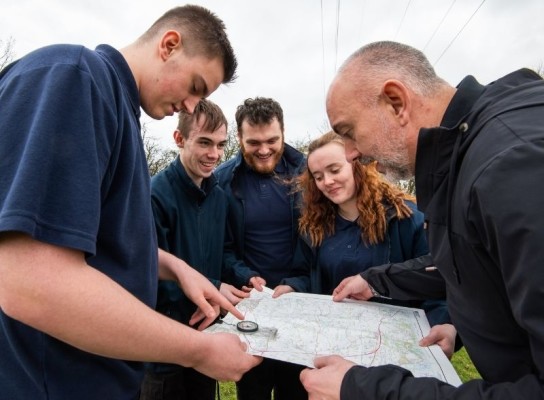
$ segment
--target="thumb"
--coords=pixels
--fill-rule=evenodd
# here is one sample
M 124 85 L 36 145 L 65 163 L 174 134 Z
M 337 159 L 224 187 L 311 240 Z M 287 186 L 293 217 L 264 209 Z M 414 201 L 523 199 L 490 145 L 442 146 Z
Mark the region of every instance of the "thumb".
M 428 335 L 424 337 L 419 341 L 419 345 L 422 347 L 426 347 L 436 343 L 438 339 L 437 335 L 436 334 L 433 330 L 431 330 Z
M 331 364 L 332 364 L 336 357 L 338 357 L 339 356 L 329 355 L 331 356 L 326 356 L 318 357 L 314 359 L 314 365 L 317 369 L 325 367 Z

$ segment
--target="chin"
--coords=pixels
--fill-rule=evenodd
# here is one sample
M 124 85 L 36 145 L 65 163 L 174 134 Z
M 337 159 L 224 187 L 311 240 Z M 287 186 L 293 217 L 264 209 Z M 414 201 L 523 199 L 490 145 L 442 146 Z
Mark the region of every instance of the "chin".
M 259 165 L 255 165 L 254 163 L 254 169 L 259 173 L 264 174 L 268 174 L 272 173 L 274 169 L 267 166 Z
M 249 164 L 254 170 L 260 173 L 264 174 L 273 172 L 274 168 L 273 164 L 269 162 L 263 163 L 258 161 L 257 159 L 253 158 Z
M 151 118 L 157 120 L 161 120 L 166 116 L 166 112 L 164 110 L 148 109 L 141 105 L 141 108 L 143 112 Z

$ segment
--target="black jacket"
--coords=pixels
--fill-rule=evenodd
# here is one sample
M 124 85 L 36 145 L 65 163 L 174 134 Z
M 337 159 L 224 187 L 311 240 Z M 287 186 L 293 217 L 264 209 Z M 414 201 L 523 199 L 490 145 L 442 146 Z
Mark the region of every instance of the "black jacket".
M 416 185 L 419 207 L 426 215 L 431 253 L 441 274 L 418 273 L 420 280 L 418 285 L 438 294 L 446 287 L 450 314 L 468 352 L 483 379 L 470 382 L 456 388 L 433 379 L 414 379 L 403 369 L 391 366 L 387 368 L 352 367 L 344 379 L 341 394 L 343 400 L 360 399 L 363 393 L 371 399 L 544 399 L 544 391 L 544 81 L 530 70 L 519 70 L 487 86 L 481 86 L 471 76 L 464 79 L 449 106 L 440 127 L 420 130 L 416 163 Z M 414 292 L 414 288 L 403 287 L 409 280 L 390 277 L 377 282 L 391 286 L 388 290 Z

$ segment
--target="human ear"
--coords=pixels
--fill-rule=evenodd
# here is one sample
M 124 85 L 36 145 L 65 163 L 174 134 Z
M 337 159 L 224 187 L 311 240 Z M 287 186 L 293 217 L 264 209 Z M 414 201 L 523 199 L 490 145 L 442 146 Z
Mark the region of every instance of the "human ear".
M 167 30 L 163 35 L 160 42 L 160 54 L 162 59 L 165 60 L 170 57 L 175 50 L 181 49 L 182 41 L 181 34 L 177 31 L 171 30 Z
M 178 148 L 181 149 L 184 147 L 184 138 L 182 134 L 179 130 L 176 129 L 173 134 L 174 140 Z
M 403 83 L 397 80 L 391 79 L 384 82 L 382 88 L 382 97 L 394 116 L 403 127 L 408 121 L 408 117 L 411 104 L 411 98 L 407 88 Z

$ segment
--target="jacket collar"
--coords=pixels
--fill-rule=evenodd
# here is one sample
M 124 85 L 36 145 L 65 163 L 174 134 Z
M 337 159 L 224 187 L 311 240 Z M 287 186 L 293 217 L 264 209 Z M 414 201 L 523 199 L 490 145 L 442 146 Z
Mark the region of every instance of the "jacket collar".
M 458 85 L 457 90 L 446 110 L 440 126 L 431 128 L 422 128 L 419 133 L 416 156 L 415 177 L 416 189 L 419 209 L 425 212 L 433 195 L 441 185 L 444 185 L 450 169 L 450 164 L 455 143 L 462 122 L 483 92 L 485 87 L 479 84 L 472 76 L 468 76 Z
M 195 184 L 188 174 L 186 170 L 181 162 L 179 154 L 172 163 L 173 168 L 176 174 L 179 176 L 183 186 L 186 191 L 193 196 L 201 200 L 209 195 L 209 194 L 218 183 L 216 178 L 213 172 L 208 178 L 204 178 L 200 187 Z

